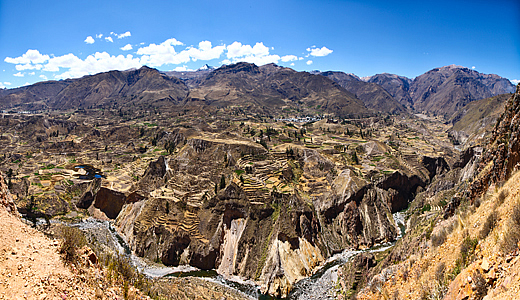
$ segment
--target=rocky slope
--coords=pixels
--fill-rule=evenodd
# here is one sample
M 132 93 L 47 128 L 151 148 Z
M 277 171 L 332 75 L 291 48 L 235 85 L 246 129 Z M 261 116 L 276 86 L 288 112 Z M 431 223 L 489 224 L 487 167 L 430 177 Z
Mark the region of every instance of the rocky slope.
M 496 192 L 490 190 L 480 202 L 479 207 L 469 206 L 458 211 L 456 215 L 446 219 L 434 212 L 423 213 L 422 219 L 415 228 L 407 234 L 411 237 L 395 248 L 385 260 L 388 260 L 387 266 L 381 269 L 373 268 L 376 272 L 367 276 L 372 279 L 357 293 L 356 299 L 400 299 L 405 298 L 446 299 L 516 299 L 520 288 L 519 274 L 520 266 L 519 234 L 520 222 L 520 173 L 515 173 L 507 183 Z M 340 281 L 345 283 L 346 287 L 338 298 L 346 299 L 353 295 L 348 292 L 352 286 L 347 276 Z M 347 266 L 344 274 L 348 274 Z
M 354 116 L 366 116 L 377 112 L 390 113 L 400 112 L 412 107 L 415 111 L 435 114 L 448 118 L 469 102 L 514 91 L 512 84 L 508 80 L 495 75 L 488 75 L 454 65 L 434 69 L 412 80 L 404 77 L 391 74 L 377 74 L 364 81 L 355 76 L 340 72 L 299 72 L 272 64 L 259 67 L 253 64 L 239 63 L 231 65 L 225 65 L 217 69 L 209 68 L 192 72 L 162 72 L 146 67 L 135 70 L 107 72 L 71 80 L 42 82 L 26 87 L 1 91 L 0 108 L 18 111 L 60 110 L 107 108 L 116 109 L 121 116 L 135 117 L 136 112 L 142 113 L 151 109 L 155 112 L 197 110 L 204 108 L 235 107 L 238 113 L 253 113 L 271 116 L 333 114 L 337 117 Z
M 357 115 L 361 116 L 369 114 L 363 102 L 331 80 L 317 75 L 313 75 L 306 72 L 297 72 L 291 69 L 272 65 L 265 65 L 261 67 L 247 63 L 238 63 L 227 66 L 223 66 L 213 71 L 194 89 L 190 93 L 191 101 L 205 103 L 218 106 L 237 105 L 270 114 L 279 115 L 279 110 L 286 108 L 290 111 L 295 110 L 300 110 L 304 113 L 313 114 L 321 112 L 331 113 L 337 116 Z
M 83 248 L 75 265 L 71 266 L 66 266 L 59 252 L 61 248 L 61 241 L 50 239 L 41 232 L 27 225 L 18 217 L 13 200 L 4 183 L 4 178 L 0 174 L 0 238 L 2 242 L 0 246 L 0 299 L 115 299 L 123 296 L 124 292 L 122 286 L 106 279 L 106 271 L 98 263 L 96 255 L 89 248 Z M 131 299 L 150 299 L 131 287 L 127 292 L 127 296 Z
M 435 299 L 515 299 L 520 289 L 519 278 L 520 260 L 520 175 L 518 168 L 520 150 L 517 139 L 520 100 L 520 89 L 506 101 L 504 112 L 498 119 L 489 142 L 485 147 L 482 156 L 473 147 L 461 156 L 461 162 L 454 164 L 454 168 L 433 182 L 424 193 L 419 194 L 409 210 L 407 233 L 378 265 L 366 259 L 365 269 L 354 264 L 344 265 L 338 295 L 339 299 L 369 299 L 380 298 L 391 299 L 412 298 Z M 368 280 L 357 279 L 353 282 L 348 276 L 352 274 L 367 274 Z M 437 203 L 445 207 L 441 210 L 434 209 Z M 445 185 L 450 180 L 452 185 Z
M 455 144 L 459 144 L 467 147 L 481 144 L 490 137 L 493 127 L 496 123 L 497 120 L 503 112 L 506 100 L 510 98 L 511 94 L 502 94 L 502 95 L 475 101 L 469 103 L 459 110 L 450 120 L 453 124 L 450 134 Z
M 504 111 L 498 119 L 484 152 L 479 167 L 481 172 L 472 186 L 472 194 L 477 195 L 483 193 L 489 186 L 503 182 L 508 179 L 512 174 L 520 169 L 520 140 L 519 136 L 520 132 L 520 86 L 517 86 L 516 93 L 509 98 L 505 104 Z
M 395 100 L 391 94 L 378 84 L 370 82 L 365 82 L 361 80 L 356 76 L 355 76 L 341 72 L 328 71 L 328 72 L 317 73 L 331 79 L 363 101 L 366 107 L 375 111 L 387 113 L 392 113 L 405 112 L 405 107 Z
M 387 91 L 397 101 L 407 108 L 413 107 L 413 102 L 411 97 L 409 93 L 410 86 L 413 80 L 409 78 L 402 76 L 386 73 L 378 74 L 371 76 L 367 79 L 367 82 L 373 83 L 377 84 Z
M 228 136 L 225 140 L 220 138 L 200 137 L 190 139 L 172 159 L 161 158 L 151 163 L 137 186 L 144 197 L 138 201 L 124 205 L 116 220 L 116 225 L 137 255 L 169 265 L 188 264 L 204 270 L 215 269 L 219 274 L 255 280 L 265 293 L 279 297 L 287 297 L 295 282 L 309 276 L 328 257 L 345 249 L 369 248 L 377 243 L 391 242 L 398 236 L 398 229 L 391 214 L 407 207 L 413 193 L 431 179 L 421 174 L 429 174 L 432 178 L 444 172 L 442 166 L 436 166 L 437 160 L 423 159 L 416 174 L 399 171 L 370 182 L 363 178 L 353 169 L 339 170 L 335 163 L 315 150 L 297 147 L 290 152 L 269 152 L 258 144 Z
M 426 112 L 439 115 L 443 115 L 449 119 L 453 114 L 469 102 L 486 98 L 502 94 L 514 92 L 514 87 L 508 80 L 493 74 L 483 74 L 465 67 L 452 65 L 433 69 L 419 76 L 414 79 L 409 89 L 415 111 Z
M 4 179 L 3 173 L 2 175 L 0 171 L 0 209 L 12 214 L 16 216 L 18 215 L 17 209 L 13 199 Z
M 58 110 L 112 107 L 135 107 L 147 107 L 151 104 L 156 107 L 177 104 L 185 99 L 189 89 L 178 79 L 163 75 L 156 70 L 147 67 L 143 67 L 138 70 L 122 71 L 112 71 L 84 77 L 78 79 L 62 81 L 51 81 L 36 84 L 26 88 L 15 89 L 11 93 L 0 98 L 0 107 L 5 109 L 28 110 L 38 110 L 49 109 Z

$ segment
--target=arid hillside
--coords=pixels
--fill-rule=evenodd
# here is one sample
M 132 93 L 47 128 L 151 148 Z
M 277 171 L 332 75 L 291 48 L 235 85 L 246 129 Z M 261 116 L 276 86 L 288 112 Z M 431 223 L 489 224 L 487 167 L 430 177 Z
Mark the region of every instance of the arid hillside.
M 520 88 L 506 101 L 504 111 L 498 119 L 491 136 L 482 150 L 473 153 L 473 163 L 469 163 L 458 175 L 459 179 L 452 187 L 446 187 L 442 193 L 428 193 L 434 186 L 442 187 L 434 182 L 423 194 L 419 194 L 408 211 L 407 233 L 379 264 L 372 257 L 365 258 L 366 265 L 370 265 L 370 270 L 363 269 L 363 264 L 348 264 L 344 266 L 342 276 L 339 280 L 341 287 L 338 291 L 338 297 L 346 299 L 354 296 L 358 299 L 400 299 L 404 298 L 423 299 L 516 299 L 520 290 L 520 172 L 518 140 L 518 115 L 520 104 Z M 352 281 L 349 276 L 358 273 L 366 275 L 369 280 Z M 433 210 L 429 203 L 440 201 L 446 206 L 441 210 Z

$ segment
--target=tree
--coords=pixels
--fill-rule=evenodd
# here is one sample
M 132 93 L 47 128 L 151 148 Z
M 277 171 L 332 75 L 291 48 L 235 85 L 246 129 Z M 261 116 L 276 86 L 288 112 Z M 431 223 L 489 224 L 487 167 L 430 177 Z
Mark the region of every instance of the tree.
M 175 144 L 173 141 L 167 141 L 164 146 L 166 151 L 171 155 L 175 150 L 176 145 Z
M 359 164 L 359 161 L 356 151 L 353 151 L 352 155 L 352 159 L 354 163 L 355 164 Z
M 266 144 L 265 140 L 261 139 L 259 143 L 266 149 L 268 149 L 268 145 Z
M 226 184 L 225 176 L 223 175 L 221 176 L 220 185 L 220 189 L 221 189 L 225 188 Z

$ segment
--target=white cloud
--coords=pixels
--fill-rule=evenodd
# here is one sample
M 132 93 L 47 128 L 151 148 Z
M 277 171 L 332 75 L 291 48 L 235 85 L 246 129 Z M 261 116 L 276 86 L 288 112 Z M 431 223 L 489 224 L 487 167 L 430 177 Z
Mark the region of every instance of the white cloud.
M 0 89 L 5 89 L 6 87 L 7 86 L 3 85 L 0 81 Z
M 81 63 L 81 59 L 80 59 L 71 53 L 65 55 L 51 58 L 44 68 L 44 71 L 54 72 L 58 72 L 60 67 L 63 68 L 72 68 L 72 67 Z
M 185 65 L 184 66 L 180 67 L 182 66 L 179 66 L 173 69 L 173 71 L 179 71 L 177 72 L 188 71 L 194 71 L 190 69 Z
M 8 57 L 7 57 L 3 60 L 8 63 L 15 64 L 24 64 L 24 65 L 32 63 L 35 64 L 39 64 L 43 63 L 48 60 L 49 60 L 49 56 L 47 55 L 43 55 L 37 50 L 28 49 L 26 53 L 19 57 L 14 58 Z
M 331 50 L 324 46 L 321 48 L 315 48 L 315 46 L 306 49 L 309 53 L 310 51 L 309 55 L 316 57 L 326 56 L 333 52 L 333 50 Z
M 296 64 L 292 63 L 291 62 L 290 66 L 294 66 Z
M 227 58 L 234 58 L 248 56 L 265 56 L 269 55 L 269 48 L 265 46 L 262 42 L 256 44 L 252 47 L 249 45 L 243 45 L 239 42 L 235 42 L 228 46 L 227 47 Z
M 294 55 L 284 55 L 286 56 L 282 56 L 281 59 L 282 62 L 286 62 L 298 60 L 298 57 Z
M 309 60 L 305 63 L 308 65 L 314 64 L 313 63 L 313 61 L 311 60 Z
M 277 55 L 269 54 L 269 48 L 267 47 L 261 42 L 256 43 L 253 47 L 249 45 L 243 45 L 239 42 L 236 41 L 230 45 L 226 47 L 227 52 L 226 55 L 228 59 L 221 62 L 225 64 L 240 62 L 246 62 L 253 63 L 257 65 L 262 65 L 270 63 L 277 63 L 281 58 Z
M 35 75 L 35 72 L 32 72 L 28 73 L 28 75 L 33 76 Z
M 114 70 L 125 70 L 133 68 L 138 68 L 144 65 L 152 67 L 159 67 L 170 64 L 174 65 L 174 71 L 189 71 L 186 64 L 190 62 L 219 59 L 224 59 L 221 63 L 228 64 L 242 61 L 262 65 L 270 63 L 287 62 L 287 63 L 304 59 L 304 58 L 289 54 L 282 57 L 276 54 L 269 53 L 275 48 L 265 46 L 261 41 L 253 45 L 243 44 L 237 41 L 229 45 L 224 44 L 213 46 L 211 41 L 204 40 L 193 46 L 186 46 L 175 38 L 170 38 L 159 44 L 150 44 L 136 47 L 136 55 L 112 55 L 106 52 L 97 52 L 84 57 L 79 57 L 71 53 L 58 56 L 53 56 L 42 54 L 37 50 L 30 49 L 23 55 L 15 58 L 5 57 L 5 62 L 14 64 L 18 72 L 13 76 L 22 77 L 29 75 L 35 75 L 35 69 L 52 73 L 38 76 L 45 81 L 51 76 L 56 79 L 73 78 Z M 131 36 L 130 32 L 119 34 L 111 32 L 111 35 L 95 34 L 96 39 L 104 39 L 110 42 L 114 42 L 115 37 L 122 38 Z M 131 43 L 119 48 L 125 51 L 134 49 Z M 325 49 L 331 51 L 324 47 L 320 49 L 312 49 L 312 51 Z M 29 73 L 24 72 L 28 70 L 33 70 Z M 306 64 L 311 64 L 310 59 Z
M 520 82 L 520 80 L 516 79 L 512 79 L 514 80 L 510 80 L 513 84 L 518 85 Z
M 131 35 L 130 31 L 128 31 L 122 34 L 113 34 L 119 39 L 121 39 L 126 37 L 130 37 Z
M 108 54 L 107 52 L 97 52 L 94 54 L 88 56 L 84 61 L 72 54 L 69 54 L 59 57 L 52 58 L 45 67 L 47 71 L 56 72 L 61 68 L 69 69 L 67 70 L 69 71 L 53 76 L 58 79 L 75 78 L 90 74 L 94 74 L 114 70 L 125 70 L 133 68 L 138 68 L 142 66 L 140 62 L 139 58 L 135 58 L 129 54 L 125 56 L 121 55 L 116 56 Z
M 93 37 L 91 36 L 89 36 L 83 41 L 88 44 L 93 44 L 95 41 Z
M 84 60 L 81 59 L 70 53 L 62 56 L 51 58 L 43 70 L 53 72 L 59 72 L 60 68 L 69 69 L 63 73 L 53 76 L 58 79 L 73 78 L 80 77 L 85 75 L 108 71 L 111 70 L 123 70 L 141 67 L 141 65 L 138 58 L 134 58 L 132 55 L 122 56 L 124 55 L 114 56 L 104 52 L 97 52 L 94 54 L 89 56 Z
M 190 56 L 188 52 L 184 51 L 180 53 L 176 53 L 174 46 L 179 46 L 184 44 L 174 38 L 171 38 L 158 45 L 154 44 L 153 43 L 147 46 L 139 48 L 137 52 L 138 55 L 142 55 L 141 60 L 142 65 L 148 65 L 153 67 L 157 67 L 166 64 L 177 64 L 186 63 L 190 61 Z
M 124 51 L 132 50 L 133 48 L 131 44 L 129 44 L 125 45 L 126 46 L 119 48 Z
M 17 71 L 30 70 L 36 69 L 37 70 L 41 70 L 43 66 L 40 64 L 33 65 L 31 64 L 18 64 L 20 65 L 16 65 L 15 67 Z
M 280 59 L 280 56 L 276 55 L 269 55 L 265 56 L 247 56 L 241 59 L 235 61 L 245 61 L 243 62 L 253 63 L 259 66 L 265 65 L 266 64 L 273 63 L 277 64 Z
M 25 82 L 27 83 L 23 84 L 23 86 L 27 86 L 31 84 L 29 82 Z
M 208 41 L 200 41 L 198 48 L 189 47 L 185 50 L 181 51 L 180 55 L 182 55 L 185 51 L 193 61 L 202 60 L 206 60 L 219 59 L 222 54 L 226 48 L 224 45 L 212 47 L 212 43 Z
M 3 82 L 4 85 L 9 86 L 12 84 L 9 82 Z
M 179 46 L 184 44 L 174 38 L 171 38 L 158 45 L 157 45 L 153 43 L 147 46 L 138 49 L 137 54 L 142 55 L 166 54 L 172 54 L 176 53 L 174 47 L 175 46 Z

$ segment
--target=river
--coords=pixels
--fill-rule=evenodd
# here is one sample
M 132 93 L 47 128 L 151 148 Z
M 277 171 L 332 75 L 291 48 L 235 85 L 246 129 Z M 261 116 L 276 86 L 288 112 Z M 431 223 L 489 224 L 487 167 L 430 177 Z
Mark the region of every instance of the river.
M 193 276 L 220 284 L 232 289 L 241 292 L 246 298 L 263 300 L 278 299 L 260 293 L 260 287 L 254 282 L 250 280 L 246 280 L 236 277 L 226 278 L 218 273 L 214 270 L 204 271 L 191 266 L 186 265 L 175 267 L 169 267 L 153 263 L 145 260 L 133 254 L 122 236 L 116 231 L 111 222 L 98 220 L 90 218 L 78 223 L 71 225 L 80 229 L 87 234 L 88 238 L 117 252 L 128 257 L 139 271 L 147 276 L 156 278 L 161 277 L 178 277 Z M 356 255 L 362 252 L 375 252 L 384 251 L 392 247 L 396 242 L 373 246 L 371 249 L 361 250 L 346 250 L 340 253 L 334 255 L 328 259 L 309 277 L 296 282 L 291 293 L 287 298 L 292 300 L 301 299 L 311 299 L 322 300 L 335 298 L 335 288 L 337 284 L 338 277 L 337 273 L 339 267 L 347 262 Z M 400 229 L 397 240 L 403 236 L 405 229 L 404 212 L 393 213 L 394 220 Z

